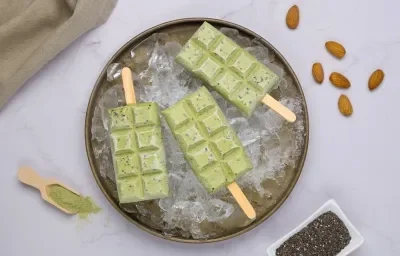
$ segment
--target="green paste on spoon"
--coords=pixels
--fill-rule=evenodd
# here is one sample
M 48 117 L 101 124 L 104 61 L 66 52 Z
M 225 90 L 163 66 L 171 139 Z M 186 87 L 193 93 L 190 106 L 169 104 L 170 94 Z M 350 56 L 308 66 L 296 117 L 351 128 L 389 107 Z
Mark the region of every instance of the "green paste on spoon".
M 76 212 L 80 218 L 87 219 L 89 215 L 97 213 L 101 210 L 93 201 L 90 197 L 86 197 L 78 195 L 67 189 L 59 185 L 51 185 L 47 187 L 47 193 L 50 198 L 57 204 L 61 207 L 67 210 L 72 212 Z

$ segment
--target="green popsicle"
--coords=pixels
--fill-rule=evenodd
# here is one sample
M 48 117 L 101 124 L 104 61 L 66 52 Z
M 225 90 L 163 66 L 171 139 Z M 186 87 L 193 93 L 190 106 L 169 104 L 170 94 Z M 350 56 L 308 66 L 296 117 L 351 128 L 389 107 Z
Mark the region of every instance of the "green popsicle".
M 202 87 L 194 93 L 185 97 L 177 103 L 162 112 L 180 147 L 200 182 L 208 192 L 212 193 L 232 183 L 238 178 L 253 168 L 252 164 L 235 132 L 230 126 L 222 112 L 212 96 L 205 87 Z
M 282 115 L 290 121 L 294 121 L 295 117 L 292 112 L 277 102 L 269 103 L 272 101 L 270 96 L 265 100 L 266 94 L 276 87 L 279 77 L 245 50 L 241 48 L 229 38 L 205 21 L 203 24 L 188 41 L 176 58 L 177 62 L 181 63 L 185 68 L 204 81 L 247 116 L 250 116 L 256 107 L 261 101 L 269 106 Z
M 118 193 L 120 203 L 128 203 L 161 198 L 169 196 L 168 175 L 166 168 L 165 153 L 162 138 L 158 106 L 156 103 L 137 103 L 139 104 L 130 105 L 109 110 L 110 122 L 112 152 Z

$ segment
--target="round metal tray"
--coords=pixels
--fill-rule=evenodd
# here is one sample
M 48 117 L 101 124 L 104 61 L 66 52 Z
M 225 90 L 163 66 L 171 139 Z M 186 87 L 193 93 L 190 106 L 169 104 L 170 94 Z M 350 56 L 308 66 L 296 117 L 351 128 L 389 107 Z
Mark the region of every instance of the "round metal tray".
M 297 182 L 302 170 L 306 156 L 308 147 L 309 129 L 308 113 L 304 95 L 299 82 L 294 72 L 288 63 L 275 47 L 255 33 L 243 27 L 233 23 L 221 20 L 205 18 L 187 18 L 168 22 L 158 25 L 143 32 L 132 39 L 119 49 L 109 61 L 103 69 L 97 80 L 89 100 L 86 114 L 85 127 L 85 139 L 87 155 L 92 172 L 97 183 L 104 195 L 117 211 L 128 220 L 143 230 L 158 237 L 178 242 L 193 243 L 202 243 L 222 241 L 242 234 L 256 227 L 272 215 L 283 203 L 289 195 Z M 168 236 L 164 235 L 162 230 L 158 230 L 152 227 L 145 221 L 134 214 L 126 212 L 121 208 L 117 199 L 113 194 L 111 188 L 113 186 L 112 182 L 100 175 L 99 167 L 95 160 L 91 131 L 92 125 L 92 119 L 95 107 L 102 94 L 111 84 L 106 80 L 107 67 L 112 63 L 122 61 L 128 57 L 131 49 L 140 46 L 141 43 L 155 33 L 167 33 L 175 37 L 177 41 L 184 43 L 205 20 L 217 28 L 224 27 L 237 29 L 242 36 L 252 39 L 256 38 L 262 44 L 275 54 L 275 59 L 277 59 L 282 63 L 286 73 L 294 82 L 297 92 L 302 98 L 304 118 L 304 145 L 299 159 L 296 163 L 296 167 L 294 171 L 286 173 L 284 182 L 277 191 L 278 196 L 271 202 L 265 205 L 265 210 L 260 214 L 258 213 L 257 219 L 247 226 L 230 230 L 218 237 L 206 240 L 200 240 L 191 238 Z M 275 185 L 271 183 L 271 188 Z

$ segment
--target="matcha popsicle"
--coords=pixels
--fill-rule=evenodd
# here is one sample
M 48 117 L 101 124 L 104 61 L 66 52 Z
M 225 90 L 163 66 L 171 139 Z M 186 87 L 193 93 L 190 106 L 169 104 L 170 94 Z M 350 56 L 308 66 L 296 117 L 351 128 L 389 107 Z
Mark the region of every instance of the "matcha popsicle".
M 108 110 L 110 118 L 110 129 L 111 133 L 110 137 L 118 195 L 120 203 L 128 203 L 167 197 L 169 195 L 168 174 L 166 169 L 165 154 L 162 138 L 158 105 L 152 102 L 135 104 L 135 98 L 130 68 L 124 68 L 122 73 L 126 102 L 129 105 Z
M 200 182 L 209 193 L 215 192 L 222 188 L 227 186 L 242 207 L 247 215 L 251 218 L 255 218 L 255 212 L 235 182 L 235 180 L 249 171 L 253 168 L 252 164 L 235 132 L 230 126 L 224 115 L 206 87 L 202 87 L 195 92 L 187 96 L 174 105 L 166 109 L 162 112 L 168 125 L 173 133 L 184 155 Z
M 205 21 L 203 24 L 188 41 L 176 58 L 177 62 L 181 63 L 185 68 L 204 81 L 247 116 L 250 116 L 260 101 L 267 105 L 290 122 L 294 122 L 296 118 L 293 112 L 267 94 L 276 87 L 279 77 L 254 57 L 218 30 Z

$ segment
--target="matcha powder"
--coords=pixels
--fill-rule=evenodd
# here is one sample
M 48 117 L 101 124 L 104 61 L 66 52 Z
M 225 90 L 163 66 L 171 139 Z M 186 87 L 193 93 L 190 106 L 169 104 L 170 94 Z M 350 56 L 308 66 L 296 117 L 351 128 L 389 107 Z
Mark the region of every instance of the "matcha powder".
M 63 208 L 67 210 L 72 212 L 76 212 L 80 218 L 84 218 L 84 219 L 88 218 L 89 214 L 97 213 L 101 210 L 93 201 L 90 197 L 85 197 L 78 195 L 63 187 L 59 185 L 50 185 L 46 190 L 49 197 L 57 204 Z

